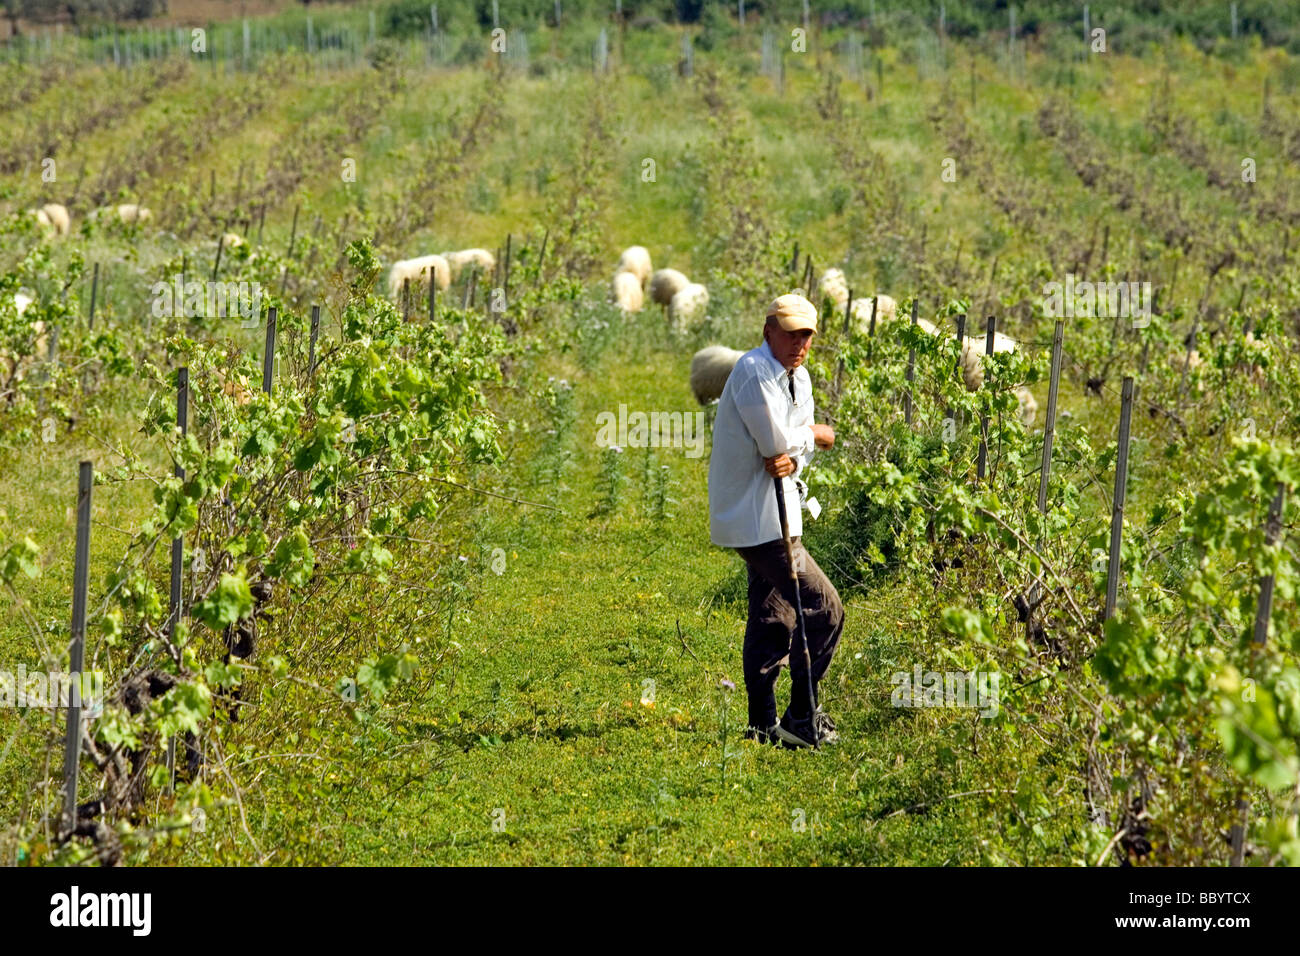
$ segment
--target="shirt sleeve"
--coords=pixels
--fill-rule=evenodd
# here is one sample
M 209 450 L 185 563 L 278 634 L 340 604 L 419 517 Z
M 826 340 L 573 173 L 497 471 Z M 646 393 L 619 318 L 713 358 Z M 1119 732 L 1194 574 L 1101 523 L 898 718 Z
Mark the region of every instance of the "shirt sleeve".
M 777 410 L 783 408 L 788 399 L 780 390 L 779 383 L 761 381 L 757 376 L 750 374 L 741 382 L 736 394 L 736 406 L 744 425 L 765 459 L 784 454 L 797 459 L 810 454 L 815 445 L 812 429 L 808 424 L 787 428 L 781 420 L 784 416 Z

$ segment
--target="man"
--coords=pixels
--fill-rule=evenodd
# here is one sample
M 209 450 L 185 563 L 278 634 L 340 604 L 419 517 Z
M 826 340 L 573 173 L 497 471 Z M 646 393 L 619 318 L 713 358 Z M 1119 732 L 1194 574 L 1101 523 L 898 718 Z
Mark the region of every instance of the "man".
M 830 426 L 814 423 L 811 381 L 804 364 L 817 323 L 816 309 L 803 295 L 786 294 L 773 301 L 767 311 L 762 344 L 741 356 L 728 378 L 716 412 L 709 475 L 710 528 L 713 544 L 736 549 L 748 566 L 748 619 L 743 648 L 743 673 L 749 702 L 749 738 L 799 748 L 837 740 L 834 724 L 819 706 L 816 686 L 829 667 L 843 627 L 844 613 L 838 593 L 801 543 L 801 511 L 806 493 L 803 477 L 815 448 L 830 449 L 835 437 Z M 772 478 L 782 479 L 803 609 L 813 683 L 813 700 L 809 694 L 802 653 L 792 647 L 797 619 Z M 789 664 L 792 681 L 790 705 L 777 722 L 775 688 L 782 664 Z

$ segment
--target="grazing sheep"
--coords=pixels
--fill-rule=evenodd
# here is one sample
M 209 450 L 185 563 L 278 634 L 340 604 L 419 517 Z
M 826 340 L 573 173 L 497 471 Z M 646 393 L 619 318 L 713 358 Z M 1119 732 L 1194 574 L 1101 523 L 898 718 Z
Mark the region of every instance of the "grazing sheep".
M 457 279 L 465 268 L 471 265 L 476 265 L 482 273 L 491 273 L 496 264 L 495 256 L 490 252 L 483 249 L 475 248 L 440 254 L 450 267 L 450 274 L 452 279 Z
M 706 287 L 698 283 L 689 283 L 672 297 L 669 307 L 669 317 L 674 326 L 682 329 L 688 321 L 702 317 L 708 305 L 709 295 Z
M 60 204 L 46 204 L 39 209 L 31 210 L 30 214 L 36 219 L 40 227 L 48 233 L 51 232 L 57 235 L 67 235 L 70 228 L 70 217 L 66 207 Z
M 984 376 L 981 358 L 985 355 L 986 336 L 963 338 L 960 358 L 963 381 L 968 391 L 977 391 L 983 386 Z M 1036 417 L 1038 405 L 1033 395 L 1027 388 L 1017 387 L 1015 391 L 1019 404 L 1021 422 L 1025 428 L 1031 427 Z M 995 330 L 993 352 L 1012 352 L 1016 350 L 1015 340 Z M 918 317 L 916 324 L 928 334 L 933 335 L 939 334 L 937 327 L 928 321 Z M 896 310 L 891 301 L 890 318 L 894 316 Z
M 120 221 L 124 223 L 142 223 L 152 218 L 151 210 L 137 204 L 121 204 L 116 207 L 116 213 Z
M 824 271 L 818 280 L 817 291 L 820 303 L 829 298 L 834 304 L 836 312 L 841 313 L 849 305 L 849 288 L 843 271 L 838 268 L 831 268 Z M 850 310 L 856 326 L 864 331 L 870 327 L 872 308 L 872 296 L 856 296 Z M 878 325 L 884 322 L 893 321 L 897 316 L 897 302 L 890 296 L 878 293 L 876 321 Z
M 632 246 L 623 251 L 620 257 L 616 271 L 630 273 L 636 277 L 640 285 L 644 286 L 653 271 L 651 260 L 648 250 L 641 246 Z
M 1032 426 L 1035 420 L 1038 409 L 1037 401 L 1028 389 L 1022 386 L 1015 390 L 1019 405 L 1020 417 L 1023 427 L 1028 428 Z
M 641 283 L 634 272 L 620 271 L 615 274 L 613 282 L 613 298 L 621 310 L 626 313 L 639 312 L 644 306 L 644 295 Z
M 976 338 L 964 337 L 961 353 L 961 364 L 964 383 L 968 391 L 977 391 L 982 387 L 984 380 L 983 368 L 981 359 L 986 353 L 986 336 L 980 336 Z M 1038 405 L 1032 394 L 1025 387 L 1018 387 L 1014 390 L 1019 403 L 1021 423 L 1027 428 L 1032 426 L 1036 416 Z M 1004 334 L 995 331 L 993 352 L 1016 352 L 1016 342 Z
M 66 207 L 56 203 L 50 203 L 43 206 L 39 212 L 43 214 L 47 223 L 52 226 L 59 235 L 67 235 L 70 230 L 70 216 Z
M 390 296 L 395 300 L 401 295 L 404 283 L 409 279 L 413 289 L 427 290 L 431 269 L 438 289 L 442 291 L 447 289 L 451 283 L 452 270 L 448 260 L 439 253 L 395 262 L 390 269 L 389 278 L 389 286 Z
M 855 327 L 864 332 L 870 328 L 872 313 L 872 297 L 854 298 L 851 311 Z M 881 294 L 876 297 L 876 323 L 878 327 L 886 322 L 893 321 L 897 316 L 897 303 L 891 296 Z
M 652 301 L 665 307 L 670 305 L 675 295 L 691 283 L 686 276 L 677 270 L 665 268 L 655 271 L 651 277 L 649 289 Z
M 830 299 L 835 305 L 837 310 L 842 311 L 847 304 L 849 291 L 844 272 L 838 268 L 831 268 L 824 271 L 818 281 L 819 304 L 826 299 Z
M 735 364 L 744 353 L 721 345 L 711 345 L 697 351 L 692 359 L 690 369 L 690 386 L 695 397 L 701 405 L 706 405 L 718 399 Z
M 963 340 L 961 358 L 964 380 L 968 391 L 976 391 L 983 385 L 983 370 L 981 358 L 985 353 L 986 337 L 982 335 L 977 337 L 967 337 Z M 994 352 L 1012 352 L 1016 350 L 1016 343 L 1006 335 L 995 331 Z

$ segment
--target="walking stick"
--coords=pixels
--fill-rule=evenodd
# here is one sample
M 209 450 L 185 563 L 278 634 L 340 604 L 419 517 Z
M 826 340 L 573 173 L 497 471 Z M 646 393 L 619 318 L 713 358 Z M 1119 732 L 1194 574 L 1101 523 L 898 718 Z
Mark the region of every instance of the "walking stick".
M 816 709 L 809 651 L 797 571 L 795 565 L 793 546 L 790 535 L 782 478 L 774 478 L 774 482 L 780 522 L 794 595 L 794 605 L 796 612 L 796 622 L 797 638 L 805 669 L 809 705 L 812 710 L 810 717 L 813 727 L 814 748 L 819 749 L 818 733 L 815 720 L 811 719 Z

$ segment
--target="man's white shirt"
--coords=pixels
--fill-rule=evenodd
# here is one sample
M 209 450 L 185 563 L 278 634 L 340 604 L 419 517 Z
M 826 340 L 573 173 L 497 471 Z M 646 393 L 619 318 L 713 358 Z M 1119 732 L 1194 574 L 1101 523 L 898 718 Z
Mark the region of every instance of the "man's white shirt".
M 802 534 L 800 496 L 795 479 L 802 478 L 815 449 L 812 386 L 807 370 L 801 366 L 794 372 L 795 399 L 790 398 L 788 372 L 773 355 L 766 341 L 740 357 L 730 375 L 719 400 L 714 425 L 708 484 L 711 540 L 722 547 L 749 547 L 782 538 L 772 477 L 764 469 L 764 459 L 781 454 L 789 455 L 796 464 L 796 472 L 783 480 L 790 535 Z

